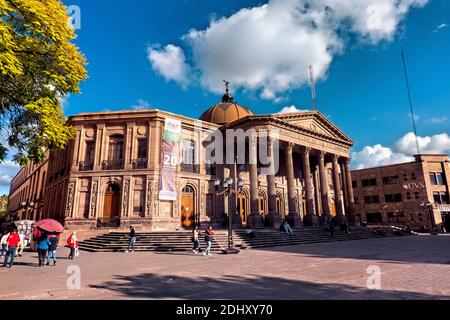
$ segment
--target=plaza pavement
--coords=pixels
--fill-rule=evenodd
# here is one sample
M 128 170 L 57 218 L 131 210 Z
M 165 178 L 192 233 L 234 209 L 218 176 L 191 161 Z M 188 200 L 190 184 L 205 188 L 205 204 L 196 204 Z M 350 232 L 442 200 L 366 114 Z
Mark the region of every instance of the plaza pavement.
M 237 255 L 216 255 L 209 257 L 184 253 L 173 254 L 159 253 L 82 253 L 75 261 L 66 260 L 67 248 L 58 250 L 60 258 L 56 266 L 37 267 L 37 254 L 29 252 L 16 260 L 17 264 L 11 269 L 0 268 L 0 299 L 202 299 L 357 299 L 450 299 L 450 236 L 418 236 L 317 244 L 244 251 Z M 381 290 L 367 290 L 368 268 L 372 266 L 378 266 L 381 271 Z M 68 277 L 67 268 L 72 265 L 79 266 L 81 273 L 81 289 L 68 289 L 67 284 Z

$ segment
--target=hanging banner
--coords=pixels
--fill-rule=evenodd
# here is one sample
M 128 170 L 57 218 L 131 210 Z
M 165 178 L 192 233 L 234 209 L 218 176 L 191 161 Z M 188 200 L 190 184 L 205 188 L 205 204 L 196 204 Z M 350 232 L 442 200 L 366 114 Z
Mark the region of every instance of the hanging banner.
M 159 200 L 177 201 L 177 192 L 176 188 L 178 159 L 179 155 L 179 142 L 181 134 L 181 122 L 177 120 L 166 118 L 162 142 L 162 158 L 160 182 Z

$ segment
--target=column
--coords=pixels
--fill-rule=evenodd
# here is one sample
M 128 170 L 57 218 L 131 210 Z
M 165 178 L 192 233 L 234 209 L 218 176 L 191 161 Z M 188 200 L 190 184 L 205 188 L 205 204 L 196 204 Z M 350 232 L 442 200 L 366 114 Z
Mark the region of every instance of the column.
M 289 143 L 285 151 L 286 153 L 286 170 L 287 174 L 288 194 L 288 214 L 287 219 L 289 223 L 293 226 L 297 226 L 301 225 L 301 221 L 295 195 L 295 180 L 293 158 L 293 150 L 294 144 Z
M 348 203 L 347 212 L 347 219 L 350 224 L 355 225 L 359 225 L 359 221 L 356 221 L 355 209 L 354 194 L 353 186 L 353 182 L 351 174 L 351 159 L 347 157 L 344 161 L 345 174 L 347 178 L 347 186 L 346 184 L 347 194 Z
M 268 146 L 268 154 L 270 161 L 270 171 L 267 175 L 268 193 L 268 216 L 269 222 L 271 227 L 279 228 L 281 222 L 281 218 L 277 210 L 276 196 L 275 173 L 273 147 L 272 139 L 269 137 Z
M 82 128 L 78 129 L 77 127 L 77 132 L 75 140 L 74 149 L 74 153 L 72 167 L 72 171 L 78 171 L 78 166 L 80 161 L 83 161 L 81 157 L 80 150 L 82 135 Z
M 345 222 L 345 219 L 343 211 L 343 206 L 342 193 L 341 184 L 339 176 L 339 171 L 338 156 L 334 154 L 333 159 L 333 167 L 332 169 L 333 173 L 334 187 L 335 197 L 336 215 L 337 221 L 339 225 Z
M 252 227 L 258 228 L 264 226 L 263 219 L 259 212 L 259 188 L 258 183 L 257 152 L 257 137 L 250 137 L 249 142 L 249 165 L 250 187 L 250 202 L 251 214 L 248 218 L 248 224 Z
M 344 162 L 340 161 L 342 162 L 338 162 L 340 167 L 341 177 L 343 192 L 343 199 L 344 209 L 344 213 L 347 214 L 348 204 L 348 192 L 347 187 L 346 187 L 348 183 L 346 173 L 345 166 Z
M 313 181 L 311 175 L 310 156 L 311 148 L 305 148 L 302 154 L 303 169 L 303 173 L 305 181 L 306 208 L 306 214 L 304 220 L 304 225 L 312 226 L 317 224 L 318 220 L 314 213 L 314 200 L 313 185 Z
M 102 166 L 102 162 L 105 158 L 104 157 L 105 149 L 107 149 L 106 142 L 107 144 L 106 135 L 106 128 L 104 124 L 100 124 L 102 125 L 97 125 L 96 139 L 95 148 L 95 157 L 94 170 L 97 171 L 101 170 Z
M 325 216 L 331 216 L 331 213 L 329 199 L 329 185 L 327 179 L 327 173 L 325 163 L 325 157 L 326 153 L 322 151 L 319 156 L 319 167 L 320 183 L 321 187 L 320 191 L 322 206 L 322 214 Z

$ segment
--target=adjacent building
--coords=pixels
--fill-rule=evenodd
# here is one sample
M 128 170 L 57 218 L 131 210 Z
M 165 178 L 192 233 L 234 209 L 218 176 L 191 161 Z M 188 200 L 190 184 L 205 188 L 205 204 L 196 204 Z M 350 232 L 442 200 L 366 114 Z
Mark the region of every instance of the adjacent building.
M 22 168 L 12 181 L 11 183 L 9 196 L 8 209 L 9 218 L 13 220 L 39 220 L 42 218 L 44 206 L 44 197 L 46 189 L 48 166 L 48 161 L 49 153 L 47 153 L 43 162 L 38 164 L 32 163 L 27 168 Z
M 365 221 L 369 224 L 396 225 L 408 226 L 412 229 L 421 229 L 425 226 L 430 230 L 436 228 L 436 232 L 450 231 L 450 202 L 449 198 L 450 162 L 448 155 L 417 155 L 413 162 L 367 169 L 352 171 L 352 183 L 354 190 L 356 214 L 361 221 Z
M 317 225 L 324 215 L 336 216 L 338 221 L 355 223 L 352 181 L 350 173 L 350 151 L 353 141 L 318 111 L 283 114 L 256 115 L 249 109 L 235 102 L 227 90 L 221 102 L 204 112 L 199 120 L 158 110 L 123 111 L 119 112 L 86 113 L 70 117 L 69 122 L 77 131 L 75 139 L 63 150 L 51 152 L 44 164 L 22 170 L 12 183 L 10 198 L 10 210 L 20 212 L 22 202 L 39 204 L 39 208 L 34 207 L 35 216 L 27 209 L 26 218 L 53 218 L 63 222 L 68 229 L 112 227 L 133 225 L 146 227 L 151 230 L 175 230 L 210 223 L 218 227 L 224 226 L 229 213 L 233 215 L 233 224 L 237 226 L 249 225 L 253 227 L 277 226 L 284 217 L 294 225 Z M 230 151 L 244 147 L 244 162 L 238 161 L 238 151 L 229 162 L 217 162 L 217 150 L 213 160 L 209 148 L 213 137 L 223 136 L 224 155 L 229 158 Z M 227 136 L 230 132 L 257 132 L 240 140 L 235 136 Z M 279 162 L 279 169 L 269 175 L 263 168 L 271 167 L 275 161 Z M 262 151 L 270 156 L 269 163 L 260 163 Z M 223 183 L 228 181 L 231 187 L 227 193 Z M 268 136 L 267 142 L 259 135 L 264 132 Z

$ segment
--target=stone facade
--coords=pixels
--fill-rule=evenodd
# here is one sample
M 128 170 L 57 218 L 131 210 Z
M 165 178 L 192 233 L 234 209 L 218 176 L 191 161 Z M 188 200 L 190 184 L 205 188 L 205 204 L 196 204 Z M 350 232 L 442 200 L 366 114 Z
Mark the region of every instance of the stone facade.
M 448 155 L 420 155 L 415 157 L 415 162 L 353 171 L 352 174 L 357 216 L 363 221 L 374 224 L 408 226 L 412 229 L 418 230 L 423 229 L 424 224 L 431 231 L 435 226 L 438 232 L 445 231 L 450 231 L 450 204 L 449 199 L 450 163 Z
M 228 212 L 234 213 L 233 222 L 236 226 L 249 225 L 253 227 L 277 227 L 284 217 L 294 225 L 318 225 L 324 216 L 335 216 L 338 222 L 355 222 L 353 194 L 349 165 L 349 150 L 354 143 L 319 112 L 303 112 L 288 114 L 264 115 L 245 115 L 225 124 L 201 121 L 157 110 L 143 110 L 81 114 L 70 118 L 70 124 L 77 129 L 77 136 L 64 150 L 52 152 L 48 158 L 48 171 L 43 199 L 44 204 L 42 218 L 53 218 L 62 221 L 68 229 L 86 229 L 135 225 L 152 230 L 174 230 L 212 223 L 217 227 L 225 226 Z M 176 187 L 178 195 L 176 201 L 159 200 L 162 137 L 166 117 L 181 121 L 182 129 L 180 140 L 180 160 L 185 157 L 184 149 L 191 148 L 196 160 L 195 164 L 178 163 Z M 226 130 L 236 130 L 262 132 L 277 132 L 278 149 L 274 150 L 270 139 L 267 145 L 261 145 L 261 139 L 249 139 L 242 142 L 246 150 L 246 163 L 240 164 L 234 161 L 230 164 L 209 163 L 206 158 L 207 138 L 219 132 L 226 136 Z M 268 154 L 279 155 L 279 170 L 271 175 L 261 174 L 258 153 L 263 148 L 267 148 Z M 236 188 L 228 197 L 222 195 L 222 187 L 217 188 L 215 184 L 216 178 L 222 181 L 228 177 L 243 179 L 243 189 Z M 238 149 L 239 142 L 224 141 Z
M 22 168 L 11 183 L 8 206 L 8 211 L 10 219 L 17 220 L 40 220 L 43 213 L 44 197 L 47 178 L 48 164 L 48 152 L 43 162 L 39 164 L 32 163 L 26 168 Z

